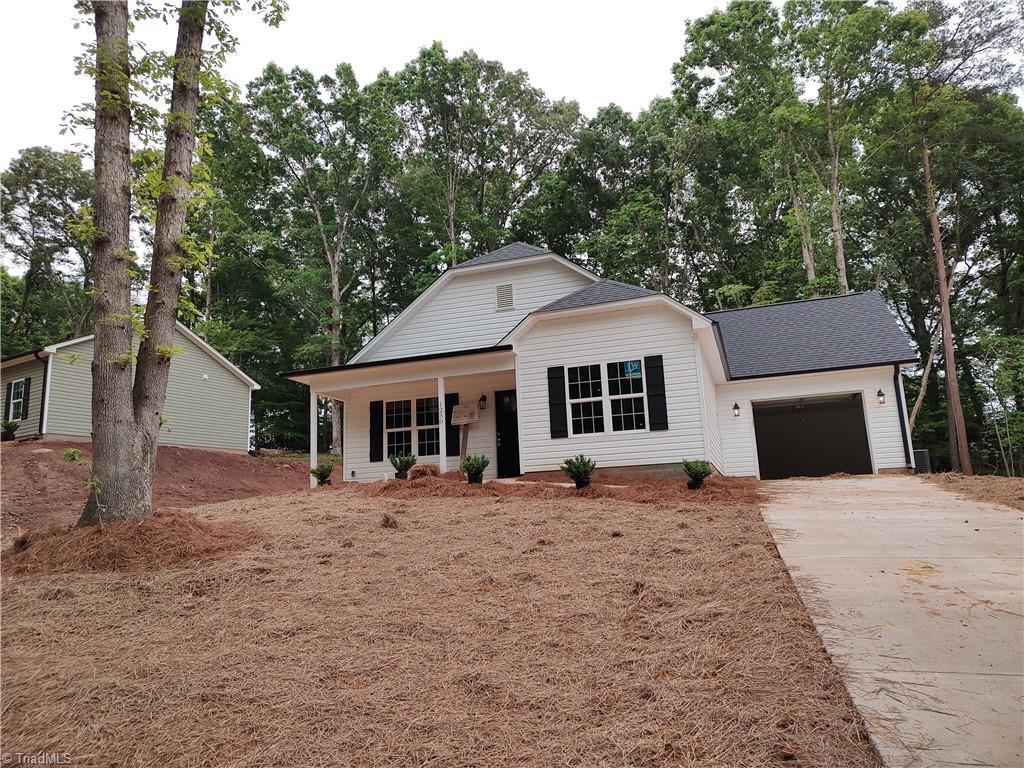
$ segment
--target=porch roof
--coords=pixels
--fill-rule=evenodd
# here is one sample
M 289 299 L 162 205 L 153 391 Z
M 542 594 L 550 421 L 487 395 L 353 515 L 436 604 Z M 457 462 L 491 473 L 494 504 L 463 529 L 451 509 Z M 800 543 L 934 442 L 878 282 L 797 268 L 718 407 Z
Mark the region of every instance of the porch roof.
M 281 377 L 310 386 L 315 391 L 321 391 L 347 389 L 445 376 L 450 376 L 509 369 L 514 367 L 514 355 L 512 344 L 500 345 L 346 364 L 342 365 L 282 372 Z

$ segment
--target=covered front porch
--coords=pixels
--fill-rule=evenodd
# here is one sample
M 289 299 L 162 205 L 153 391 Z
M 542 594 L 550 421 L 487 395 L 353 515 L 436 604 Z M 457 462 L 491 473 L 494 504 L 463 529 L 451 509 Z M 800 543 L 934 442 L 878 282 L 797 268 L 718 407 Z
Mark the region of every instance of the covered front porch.
M 394 476 L 389 457 L 396 454 L 416 455 L 418 464 L 436 464 L 442 473 L 459 467 L 461 453 L 483 455 L 490 460 L 484 479 L 519 475 L 518 411 L 516 405 L 516 356 L 509 347 L 495 347 L 464 352 L 361 363 L 330 368 L 288 372 L 285 377 L 310 386 L 310 467 L 316 466 L 318 446 L 317 424 L 318 398 L 336 399 L 343 403 L 343 468 L 345 481 L 372 482 Z M 451 425 L 456 404 L 478 404 L 478 420 L 463 427 Z

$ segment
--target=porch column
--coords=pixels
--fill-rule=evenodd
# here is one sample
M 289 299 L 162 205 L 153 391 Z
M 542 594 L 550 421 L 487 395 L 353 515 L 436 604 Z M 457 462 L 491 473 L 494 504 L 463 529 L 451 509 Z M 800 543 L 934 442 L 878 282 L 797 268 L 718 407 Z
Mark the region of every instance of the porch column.
M 318 397 L 316 392 L 310 387 L 310 393 L 309 414 L 310 418 L 309 437 L 309 465 L 311 470 L 317 466 L 318 462 Z M 314 489 L 317 485 L 317 479 L 310 473 L 309 480 L 309 487 Z
M 439 452 L 439 468 L 441 473 L 448 472 L 447 459 L 447 441 L 446 437 L 447 427 L 447 423 L 445 401 L 446 396 L 445 391 L 445 384 L 443 376 L 437 376 L 437 384 L 439 416 L 439 441 L 440 445 Z

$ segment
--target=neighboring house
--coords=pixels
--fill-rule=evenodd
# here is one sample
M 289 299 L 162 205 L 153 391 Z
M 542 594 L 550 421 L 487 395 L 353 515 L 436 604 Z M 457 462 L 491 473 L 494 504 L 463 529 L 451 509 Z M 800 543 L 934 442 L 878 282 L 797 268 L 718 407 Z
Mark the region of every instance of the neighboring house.
M 175 354 L 171 360 L 164 412 L 164 420 L 159 439 L 160 444 L 240 451 L 249 449 L 251 392 L 260 386 L 188 328 L 178 322 L 174 336 Z M 58 438 L 91 438 L 91 400 L 93 339 L 91 335 L 4 358 L 0 363 L 0 381 L 4 394 L 4 419 L 20 422 L 16 435 L 20 438 L 37 435 Z
M 490 457 L 489 478 L 552 470 L 565 458 L 582 452 L 604 467 L 678 465 L 681 459 L 707 459 L 720 474 L 772 477 L 909 470 L 913 462 L 900 369 L 918 359 L 880 294 L 870 292 L 701 314 L 664 295 L 597 276 L 549 250 L 517 242 L 450 268 L 344 366 L 286 372 L 283 376 L 311 387 L 310 414 L 315 417 L 317 395 L 344 401 L 344 479 L 370 482 L 391 474 L 388 455 L 405 452 L 447 470 L 458 466 L 461 428 L 450 423 L 455 404 L 480 403 L 479 420 L 468 429 L 468 453 Z M 311 429 L 311 458 L 316 456 L 316 429 Z

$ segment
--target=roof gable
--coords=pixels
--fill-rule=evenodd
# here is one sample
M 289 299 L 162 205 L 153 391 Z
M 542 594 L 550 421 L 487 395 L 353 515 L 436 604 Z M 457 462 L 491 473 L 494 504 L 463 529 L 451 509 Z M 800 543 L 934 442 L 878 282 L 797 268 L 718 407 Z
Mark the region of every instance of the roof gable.
M 882 296 L 874 291 L 706 313 L 718 327 L 730 380 L 901 363 L 916 362 L 917 355 Z
M 210 357 L 253 390 L 257 390 L 261 388 L 259 384 L 227 359 L 207 342 L 182 323 L 176 320 L 175 324 L 176 330 Z M 24 362 L 20 358 L 31 356 L 45 357 L 55 354 L 58 350 L 85 342 L 91 342 L 94 338 L 94 333 L 84 336 L 52 344 L 36 350 L 32 350 L 3 358 L 2 363 L 7 365 Z
M 548 249 L 521 242 L 515 242 L 478 256 L 456 265 L 453 269 L 460 269 L 504 262 L 525 258 L 550 254 L 557 255 Z
M 560 298 L 535 311 L 542 312 L 578 308 L 657 295 L 656 292 L 633 285 L 605 279 L 601 280 Z

